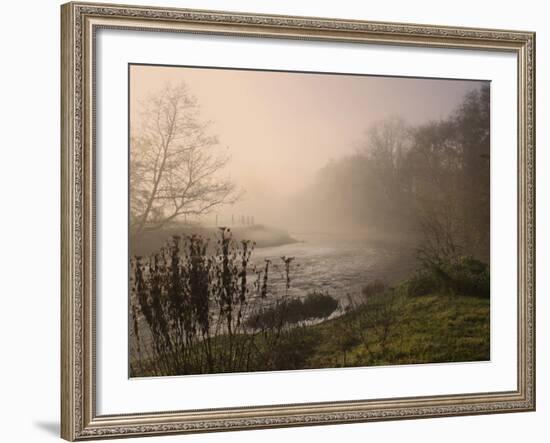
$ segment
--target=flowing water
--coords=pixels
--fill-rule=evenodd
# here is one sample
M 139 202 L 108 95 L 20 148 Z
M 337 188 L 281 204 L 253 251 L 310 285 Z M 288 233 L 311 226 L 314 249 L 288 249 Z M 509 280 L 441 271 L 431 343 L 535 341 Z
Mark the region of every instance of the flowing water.
M 332 234 L 316 234 L 295 232 L 291 235 L 299 242 L 272 247 L 255 248 L 252 262 L 260 269 L 264 264 L 266 259 L 271 260 L 270 277 L 271 290 L 279 294 L 286 289 L 286 284 L 282 257 L 295 257 L 290 266 L 290 295 L 302 297 L 314 291 L 326 293 L 337 299 L 342 299 L 348 294 L 352 295 L 356 294 L 369 283 L 378 279 L 388 284 L 394 284 L 406 277 L 415 268 L 414 252 L 410 245 L 404 246 L 383 244 L 356 238 L 345 238 Z

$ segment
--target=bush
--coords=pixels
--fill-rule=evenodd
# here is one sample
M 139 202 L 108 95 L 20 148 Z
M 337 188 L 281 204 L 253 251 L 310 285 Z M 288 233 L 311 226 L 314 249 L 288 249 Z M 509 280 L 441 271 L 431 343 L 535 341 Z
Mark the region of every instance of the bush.
M 455 291 L 467 295 L 486 297 L 490 297 L 490 271 L 488 265 L 472 257 L 462 257 L 454 267 L 453 280 L 455 283 Z
M 284 300 L 269 308 L 264 309 L 259 313 L 248 320 L 248 326 L 255 328 L 261 328 L 272 327 L 279 322 L 285 324 L 295 324 L 304 321 L 327 318 L 338 308 L 338 301 L 326 293 L 314 292 L 307 295 L 303 300 L 297 299 Z
M 152 371 L 158 375 L 166 375 L 240 370 L 248 364 L 247 356 L 252 345 L 251 341 L 241 340 L 239 336 L 247 333 L 243 320 L 250 309 L 249 301 L 258 291 L 261 272 L 257 273 L 259 280 L 252 285 L 247 279 L 248 270 L 257 271 L 249 264 L 254 245 L 249 241 L 234 242 L 229 228 L 220 228 L 215 248 L 209 247 L 209 240 L 199 235 L 177 236 L 157 253 L 149 257 L 136 257 L 131 260 L 132 277 L 130 297 L 134 340 L 137 354 L 134 359 L 138 368 L 146 364 L 153 365 Z M 268 286 L 267 268 L 263 277 L 263 288 Z
M 332 297 L 327 293 L 314 292 L 310 294 L 303 300 L 302 315 L 304 319 L 322 319 L 331 315 L 338 307 L 338 301 Z
M 416 272 L 413 276 L 409 278 L 406 285 L 407 293 L 412 296 L 420 296 L 427 295 L 434 292 L 439 289 L 439 285 L 433 273 L 423 269 Z
M 490 271 L 488 265 L 470 256 L 464 256 L 452 261 L 448 260 L 436 265 L 432 264 L 416 272 L 407 282 L 407 291 L 409 295 L 416 296 L 426 295 L 435 292 L 439 292 L 482 297 L 489 297 L 490 293 Z

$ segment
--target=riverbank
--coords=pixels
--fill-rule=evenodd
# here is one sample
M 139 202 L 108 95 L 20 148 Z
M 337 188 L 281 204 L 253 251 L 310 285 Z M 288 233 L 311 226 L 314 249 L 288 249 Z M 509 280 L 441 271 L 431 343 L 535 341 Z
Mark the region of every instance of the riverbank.
M 455 257 L 425 265 L 406 261 L 402 267 L 396 265 L 407 255 L 399 248 L 393 250 L 369 246 L 368 240 L 345 241 L 329 237 L 274 247 L 260 248 L 249 254 L 246 247 L 233 240 L 237 235 L 225 228 L 218 237 L 219 250 L 213 259 L 204 239 L 179 239 L 172 243 L 147 268 L 139 258 L 133 262 L 132 320 L 132 376 L 153 376 L 330 368 L 341 367 L 481 361 L 489 360 L 490 278 L 488 265 L 469 256 Z M 193 251 L 191 255 L 179 256 L 178 266 L 170 266 L 171 257 L 184 249 Z M 410 269 L 402 279 L 393 280 L 406 269 Z
M 417 297 L 397 296 L 395 310 L 390 318 L 383 318 L 377 313 L 368 312 L 368 305 L 355 313 L 351 313 L 315 326 L 308 332 L 317 336 L 317 344 L 304 362 L 304 368 L 343 367 L 437 363 L 483 361 L 490 360 L 490 312 L 489 299 L 465 296 L 453 296 L 436 293 Z M 374 317 L 373 322 L 360 332 L 354 330 L 361 321 L 361 317 L 368 322 L 368 316 Z
M 228 372 L 247 372 L 281 370 L 318 369 L 324 368 L 461 362 L 486 361 L 490 359 L 490 299 L 462 294 L 451 295 L 438 292 L 417 296 L 407 294 L 406 282 L 398 287 L 365 297 L 361 303 L 337 317 L 315 324 L 298 325 L 287 330 L 275 340 L 273 332 L 252 334 L 233 338 L 237 340 L 253 340 L 257 354 L 264 354 L 270 358 L 257 360 L 253 365 L 230 371 L 215 368 L 213 373 Z M 157 374 L 150 361 L 148 365 L 134 366 L 131 376 L 179 375 L 175 374 Z M 223 348 L 227 336 L 218 336 L 212 342 L 212 346 Z

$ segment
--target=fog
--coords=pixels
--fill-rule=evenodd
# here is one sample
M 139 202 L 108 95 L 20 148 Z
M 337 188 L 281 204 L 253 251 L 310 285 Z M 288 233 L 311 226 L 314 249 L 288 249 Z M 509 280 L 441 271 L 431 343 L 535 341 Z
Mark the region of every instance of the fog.
M 215 175 L 234 184 L 236 199 L 217 205 L 200 215 L 186 215 L 185 220 L 196 220 L 206 225 L 264 224 L 292 232 L 313 231 L 333 231 L 379 234 L 385 225 L 393 233 L 403 230 L 404 214 L 383 207 L 381 202 L 365 203 L 364 199 L 382 200 L 396 197 L 387 186 L 377 186 L 377 193 L 371 192 L 375 185 L 361 177 L 400 173 L 405 154 L 419 139 L 419 131 L 451 119 L 468 95 L 480 89 L 484 82 L 471 81 L 275 72 L 131 65 L 130 105 L 132 134 L 140 127 L 143 108 L 164 89 L 184 83 L 198 105 L 197 121 L 210 122 L 208 133 L 218 137 L 218 150 L 227 160 Z M 372 215 L 372 210 L 387 218 L 381 221 Z M 392 169 L 386 169 L 390 161 Z
M 490 239 L 490 82 L 139 66 L 130 67 L 130 233 L 131 373 L 137 376 L 311 368 L 487 359 L 489 351 Z M 442 357 L 441 349 L 449 347 L 449 354 Z

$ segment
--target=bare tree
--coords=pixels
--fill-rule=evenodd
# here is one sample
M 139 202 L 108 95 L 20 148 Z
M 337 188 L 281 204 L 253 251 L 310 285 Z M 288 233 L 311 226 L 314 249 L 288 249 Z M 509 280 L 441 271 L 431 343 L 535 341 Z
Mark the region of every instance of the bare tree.
M 206 214 L 219 205 L 234 203 L 238 197 L 234 183 L 229 179 L 221 175 L 222 169 L 228 164 L 229 156 L 221 150 L 216 136 L 210 133 L 210 122 L 199 121 L 199 105 L 184 82 L 176 86 L 166 85 L 162 91 L 142 105 L 139 119 L 132 126 L 131 136 L 130 173 L 130 220 L 132 235 L 138 235 L 144 231 L 158 229 L 186 215 L 196 216 Z

